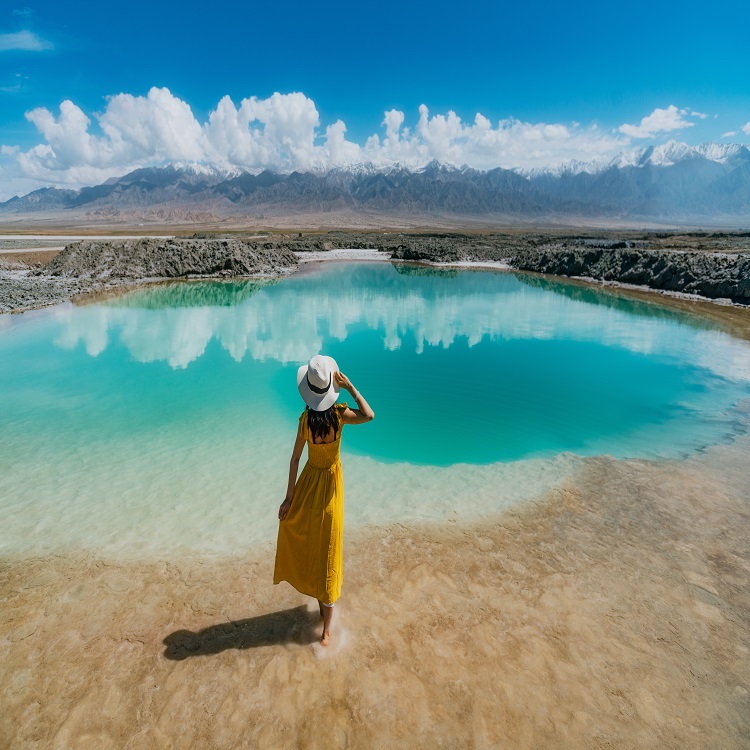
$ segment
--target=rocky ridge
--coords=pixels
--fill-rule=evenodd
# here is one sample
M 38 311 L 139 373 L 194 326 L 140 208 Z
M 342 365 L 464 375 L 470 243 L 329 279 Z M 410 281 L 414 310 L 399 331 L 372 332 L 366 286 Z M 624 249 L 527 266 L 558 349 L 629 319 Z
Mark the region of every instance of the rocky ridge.
M 209 277 L 275 276 L 293 269 L 298 257 L 282 243 L 254 243 L 240 239 L 167 239 L 145 238 L 136 240 L 82 241 L 70 244 L 47 264 L 31 266 L 15 259 L 0 259 L 0 312 L 17 312 L 59 303 L 79 294 L 97 292 L 150 279 Z
M 516 269 L 560 276 L 576 277 L 643 286 L 656 290 L 699 295 L 707 298 L 728 300 L 737 304 L 750 305 L 750 233 L 727 233 L 680 235 L 634 235 L 624 238 L 616 235 L 602 238 L 565 236 L 506 234 L 471 235 L 462 234 L 402 235 L 348 235 L 344 233 L 330 233 L 317 239 L 290 241 L 290 246 L 300 250 L 328 250 L 344 247 L 373 248 L 390 253 L 392 259 L 436 263 L 454 263 L 464 261 L 487 261 L 504 262 Z
M 515 268 L 560 276 L 579 277 L 648 287 L 656 290 L 694 294 L 711 299 L 720 299 L 750 306 L 750 253 L 730 255 L 698 252 L 594 248 L 526 248 L 509 260 Z
M 188 239 L 155 239 L 74 242 L 46 265 L 27 270 L 16 262 L 6 262 L 6 270 L 0 269 L 0 312 L 16 311 L 57 303 L 73 295 L 146 280 L 169 278 L 275 276 L 295 268 L 300 254 L 354 248 L 380 250 L 394 260 L 443 264 L 469 261 L 502 262 L 518 270 L 628 284 L 750 305 L 750 233 L 639 234 L 610 234 L 603 237 L 513 233 L 481 234 L 431 233 L 413 234 L 332 232 L 320 235 L 274 235 L 263 239 L 198 235 Z
M 642 286 L 657 290 L 699 295 L 706 298 L 728 300 L 737 304 L 750 305 L 750 243 L 744 235 L 727 235 L 739 241 L 728 247 L 707 251 L 703 248 L 689 249 L 661 247 L 665 239 L 621 239 L 520 237 L 512 239 L 502 235 L 478 237 L 416 237 L 407 241 L 389 241 L 376 243 L 381 250 L 390 250 L 392 258 L 438 263 L 468 261 L 502 261 L 516 269 L 560 276 L 577 277 Z
M 242 239 L 166 239 L 145 238 L 136 240 L 114 241 L 81 241 L 69 245 L 47 265 L 34 272 L 35 274 L 99 280 L 121 279 L 174 278 L 197 276 L 245 276 L 263 274 L 275 274 L 296 265 L 297 259 L 293 252 L 282 244 L 270 242 L 256 244 Z

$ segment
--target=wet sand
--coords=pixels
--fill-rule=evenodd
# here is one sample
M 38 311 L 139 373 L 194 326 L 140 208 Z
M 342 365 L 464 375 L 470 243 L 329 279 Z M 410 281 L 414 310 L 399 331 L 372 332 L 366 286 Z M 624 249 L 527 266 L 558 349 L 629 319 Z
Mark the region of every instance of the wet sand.
M 90 554 L 7 561 L 0 567 L 0 705 L 0 748 L 254 748 L 258 747 L 655 748 L 748 748 L 750 742 L 750 468 L 745 460 L 750 444 L 747 435 L 737 443 L 686 461 L 660 462 L 588 459 L 564 488 L 486 521 L 346 530 L 344 591 L 335 613 L 332 646 L 320 648 L 317 608 L 287 585 L 271 585 L 274 544 L 231 559 L 101 560 Z

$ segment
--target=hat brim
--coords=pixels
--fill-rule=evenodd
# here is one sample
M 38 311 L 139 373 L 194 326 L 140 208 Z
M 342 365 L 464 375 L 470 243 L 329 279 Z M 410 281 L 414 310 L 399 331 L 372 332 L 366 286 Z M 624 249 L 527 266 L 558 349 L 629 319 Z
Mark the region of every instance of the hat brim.
M 300 394 L 307 405 L 315 411 L 324 411 L 329 408 L 337 401 L 340 389 L 333 376 L 338 370 L 337 364 L 333 358 L 327 356 L 321 355 L 330 365 L 332 374 L 331 381 L 331 385 L 326 393 L 320 394 L 313 392 L 309 387 L 306 376 L 308 369 L 308 365 L 303 365 L 298 369 L 297 378 L 297 383 Z

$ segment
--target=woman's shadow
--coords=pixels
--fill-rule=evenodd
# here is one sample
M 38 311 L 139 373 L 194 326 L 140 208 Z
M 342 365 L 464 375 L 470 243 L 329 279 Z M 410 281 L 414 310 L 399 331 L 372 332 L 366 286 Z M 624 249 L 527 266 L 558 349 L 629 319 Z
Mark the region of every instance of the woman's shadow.
M 196 632 L 185 630 L 175 631 L 164 639 L 165 648 L 164 655 L 169 660 L 182 660 L 188 657 L 215 654 L 230 649 L 246 649 L 272 645 L 282 645 L 292 643 L 306 645 L 315 642 L 319 636 L 315 631 L 315 626 L 318 621 L 319 614 L 302 605 L 298 607 L 245 619 L 217 624 Z

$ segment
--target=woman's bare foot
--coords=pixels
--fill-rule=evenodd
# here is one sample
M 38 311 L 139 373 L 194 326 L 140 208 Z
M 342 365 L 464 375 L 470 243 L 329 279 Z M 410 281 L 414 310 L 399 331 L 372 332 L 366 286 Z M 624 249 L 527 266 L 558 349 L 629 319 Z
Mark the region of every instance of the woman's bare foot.
M 320 641 L 321 645 L 325 647 L 329 644 L 330 636 L 330 632 L 326 630 L 324 630 L 321 637 Z

